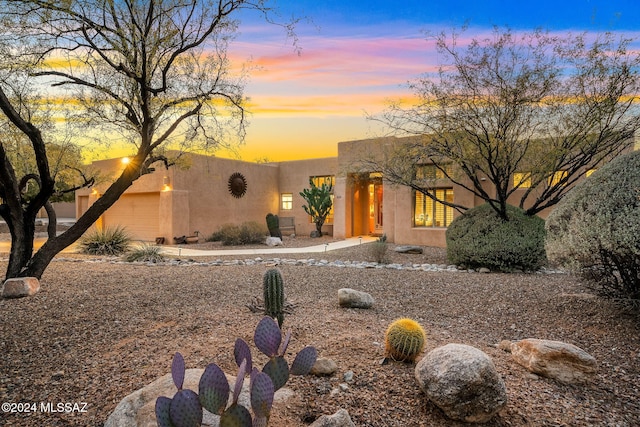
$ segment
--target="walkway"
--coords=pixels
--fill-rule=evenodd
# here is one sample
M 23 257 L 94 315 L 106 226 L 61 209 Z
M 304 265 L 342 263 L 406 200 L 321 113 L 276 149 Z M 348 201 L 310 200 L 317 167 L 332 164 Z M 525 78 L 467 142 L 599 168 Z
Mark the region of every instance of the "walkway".
M 314 246 L 290 248 L 286 247 L 271 247 L 248 249 L 210 250 L 206 250 L 192 249 L 187 247 L 163 246 L 161 252 L 166 255 L 195 257 L 202 256 L 223 256 L 246 255 L 258 255 L 265 254 L 272 255 L 302 253 L 322 253 L 334 250 L 355 246 L 366 243 L 376 241 L 377 237 L 361 236 Z

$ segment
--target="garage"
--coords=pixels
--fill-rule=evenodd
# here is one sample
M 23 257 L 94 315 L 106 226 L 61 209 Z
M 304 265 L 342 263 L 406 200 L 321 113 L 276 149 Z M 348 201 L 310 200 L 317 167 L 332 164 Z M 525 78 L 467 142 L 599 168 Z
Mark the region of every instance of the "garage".
M 126 195 L 122 195 L 116 203 L 103 214 L 103 226 L 107 227 L 126 226 L 126 230 L 135 240 L 154 241 L 159 234 L 159 203 L 160 195 L 157 193 L 137 193 Z

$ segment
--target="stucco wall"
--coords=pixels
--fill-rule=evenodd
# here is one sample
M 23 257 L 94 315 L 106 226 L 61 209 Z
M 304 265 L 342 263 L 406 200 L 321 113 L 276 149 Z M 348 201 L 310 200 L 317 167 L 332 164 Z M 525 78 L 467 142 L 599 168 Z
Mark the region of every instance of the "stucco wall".
M 299 193 L 309 187 L 309 178 L 313 176 L 337 175 L 337 158 L 332 158 L 325 158 L 295 161 L 282 162 L 277 164 L 279 170 L 278 177 L 279 192 L 278 199 L 282 193 L 291 193 L 293 196 L 293 204 L 291 210 L 282 210 L 279 202 L 277 210 L 271 211 L 282 217 L 295 217 L 296 234 L 307 236 L 315 229 L 315 224 L 310 222 L 310 218 L 302 207 L 306 202 Z M 336 205 L 340 199 L 340 195 L 338 185 L 334 189 L 334 223 L 335 221 L 335 215 Z M 323 228 L 323 233 L 333 234 L 334 230 L 334 224 L 326 224 Z

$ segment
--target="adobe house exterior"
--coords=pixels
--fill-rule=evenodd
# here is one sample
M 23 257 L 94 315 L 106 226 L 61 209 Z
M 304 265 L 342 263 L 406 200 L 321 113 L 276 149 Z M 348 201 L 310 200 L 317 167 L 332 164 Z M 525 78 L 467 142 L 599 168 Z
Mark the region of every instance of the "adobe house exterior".
M 167 170 L 159 164 L 154 172 L 140 177 L 97 222 L 98 227 L 124 226 L 136 239 L 153 242 L 158 238 L 164 238 L 164 243 L 173 244 L 173 237 L 193 235 L 196 230 L 204 238 L 223 225 L 254 221 L 266 225 L 265 217 L 268 212 L 290 221 L 298 235 L 309 235 L 316 227 L 301 206 L 306 203 L 298 193 L 309 186 L 309 179 L 333 184 L 333 211 L 322 231 L 337 238 L 386 234 L 388 241 L 396 243 L 446 247 L 445 235 L 447 226 L 459 214 L 456 210 L 437 203 L 407 187 L 389 184 L 377 170 L 368 170 L 362 160 L 370 157 L 379 158 L 389 150 L 400 148 L 407 138 L 388 137 L 338 143 L 338 157 L 261 164 L 194 154 L 187 157 L 187 167 L 174 166 Z M 460 205 L 472 207 L 484 202 L 467 190 L 442 178 L 433 189 L 441 197 Z M 79 217 L 99 197 L 104 187 L 97 185 L 92 190 L 83 189 L 76 192 L 76 212 Z M 118 173 L 123 166 L 120 158 L 94 162 L 94 166 L 109 174 Z M 245 180 L 246 190 L 238 198 L 231 194 L 229 186 L 231 177 L 239 175 Z M 518 189 L 514 195 L 514 201 L 518 199 L 524 189 Z M 539 215 L 544 218 L 549 212 L 543 212 Z

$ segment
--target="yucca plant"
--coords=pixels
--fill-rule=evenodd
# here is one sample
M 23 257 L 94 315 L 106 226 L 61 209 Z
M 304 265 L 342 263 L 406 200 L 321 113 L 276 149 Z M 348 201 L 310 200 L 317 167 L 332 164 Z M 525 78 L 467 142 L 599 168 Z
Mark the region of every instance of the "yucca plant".
M 132 240 L 130 236 L 124 227 L 119 226 L 115 227 L 107 227 L 103 229 L 97 229 L 81 238 L 79 242 L 81 252 L 86 254 L 95 255 L 110 255 L 115 256 L 120 255 L 128 251 Z

